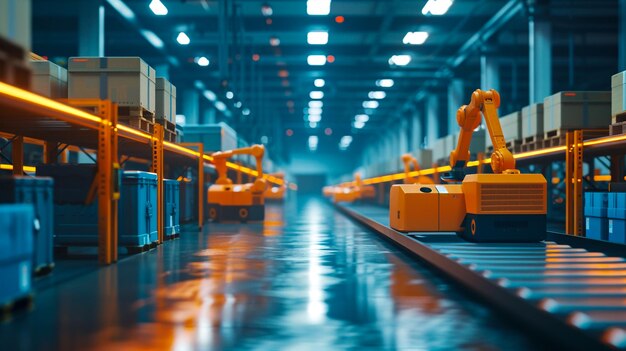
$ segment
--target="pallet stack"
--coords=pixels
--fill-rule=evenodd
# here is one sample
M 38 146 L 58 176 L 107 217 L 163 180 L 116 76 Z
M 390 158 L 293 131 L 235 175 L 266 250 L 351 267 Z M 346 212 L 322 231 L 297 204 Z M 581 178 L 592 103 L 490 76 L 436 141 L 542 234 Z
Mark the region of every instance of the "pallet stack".
M 500 122 L 504 137 L 506 141 L 506 145 L 508 149 L 512 152 L 517 152 L 521 151 L 522 137 L 521 128 L 521 112 L 518 111 L 501 117 Z M 494 151 L 492 143 L 491 138 L 487 138 L 486 143 L 486 150 L 489 155 Z
M 40 95 L 53 99 L 65 99 L 68 95 L 68 77 L 66 69 L 52 62 L 43 60 L 45 61 L 31 61 L 30 63 L 32 70 L 32 91 Z
M 159 76 L 156 80 L 156 98 L 155 119 L 156 123 L 163 125 L 165 133 L 164 141 L 175 142 L 177 133 L 176 126 L 176 87 L 166 79 Z
M 610 135 L 617 135 L 626 133 L 626 90 L 624 86 L 626 83 L 626 70 L 612 76 L 611 83 L 612 88 L 611 95 L 611 109 L 612 123 L 610 127 Z
M 9 84 L 16 86 L 23 89 L 29 89 L 31 84 L 31 70 L 27 60 L 27 53 L 25 49 L 11 41 L 0 36 L 0 81 Z
M 522 108 L 521 115 L 522 142 L 521 151 L 524 152 L 532 151 L 543 148 L 544 130 L 543 131 L 544 123 L 544 113 L 543 103 L 536 103 Z
M 118 104 L 118 122 L 125 124 L 150 134 L 154 132 L 156 105 L 156 75 L 155 70 L 139 57 L 73 57 L 69 59 L 68 72 L 68 97 L 70 102 L 75 99 L 110 100 Z

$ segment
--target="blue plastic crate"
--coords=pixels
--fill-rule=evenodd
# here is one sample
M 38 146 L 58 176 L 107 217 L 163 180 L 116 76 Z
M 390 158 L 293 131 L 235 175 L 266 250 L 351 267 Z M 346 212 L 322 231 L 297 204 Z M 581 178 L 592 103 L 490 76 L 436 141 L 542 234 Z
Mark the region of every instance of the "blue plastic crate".
M 37 166 L 37 175 L 51 177 L 54 179 L 54 204 L 84 204 L 92 184 L 96 176 L 97 169 L 95 164 L 43 164 Z
M 586 217 L 585 220 L 586 233 L 586 237 L 589 238 L 599 240 L 608 240 L 609 224 L 609 219 L 605 217 Z
M 607 217 L 615 219 L 626 219 L 626 193 L 622 193 L 610 192 L 608 199 L 608 206 Z
M 164 179 L 164 231 L 165 235 L 171 235 L 180 233 L 180 205 L 180 186 L 177 180 Z
M 609 193 L 603 192 L 586 192 L 585 195 L 585 200 L 584 215 L 592 217 L 607 217 L 608 201 L 608 197 Z
M 153 173 L 134 171 L 123 172 L 121 192 L 118 210 L 118 245 L 123 246 L 143 246 L 158 240 L 157 221 L 157 176 Z M 60 204 L 55 206 L 56 225 L 55 230 L 55 244 L 63 246 L 94 246 L 98 244 L 98 205 L 96 200 L 93 204 L 87 205 Z
M 608 240 L 615 243 L 626 244 L 626 220 L 622 219 L 609 219 L 608 228 Z
M 157 196 L 157 175 L 153 173 L 138 171 L 124 171 L 122 178 L 122 192 L 119 205 L 119 213 L 123 214 L 124 218 L 119 220 L 119 242 L 136 242 L 136 245 L 144 245 L 146 242 L 151 243 L 158 240 L 157 219 L 157 211 L 158 207 Z
M 0 205 L 0 248 L 0 288 L 0 305 L 5 305 L 25 297 L 29 295 L 31 291 L 31 279 L 33 248 L 33 229 L 34 213 L 33 206 L 25 204 L 15 204 L 13 205 Z
M 18 203 L 31 204 L 34 212 L 34 218 L 32 222 L 34 239 L 32 267 L 35 271 L 52 268 L 54 264 L 53 253 L 53 232 L 54 226 L 53 203 L 53 179 L 46 177 L 12 176 L 0 177 L 0 203 Z

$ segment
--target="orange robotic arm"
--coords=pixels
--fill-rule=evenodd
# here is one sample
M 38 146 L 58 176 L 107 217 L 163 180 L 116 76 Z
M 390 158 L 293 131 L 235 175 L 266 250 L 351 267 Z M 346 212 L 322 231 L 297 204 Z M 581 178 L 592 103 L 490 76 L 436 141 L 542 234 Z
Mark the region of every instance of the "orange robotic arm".
M 250 147 L 214 153 L 212 155 L 216 169 L 218 173 L 218 178 L 215 183 L 225 185 L 232 184 L 232 180 L 229 179 L 227 175 L 227 169 L 226 162 L 231 156 L 244 154 L 252 155 L 256 161 L 257 178 L 255 182 L 255 187 L 261 187 L 265 188 L 265 182 L 263 178 L 262 159 L 264 155 L 265 149 L 263 145 L 254 145 Z
M 411 178 L 410 176 L 411 168 L 411 163 L 413 166 L 414 171 L 419 171 L 420 169 L 419 164 L 415 158 L 410 154 L 406 154 L 402 155 L 402 160 L 404 164 L 405 178 L 405 182 L 410 182 Z
M 492 143 L 494 147 L 494 151 L 491 157 L 491 166 L 494 173 L 520 173 L 515 168 L 515 160 L 511 152 L 507 149 L 501 126 L 499 120 L 497 109 L 500 105 L 500 96 L 498 92 L 492 89 L 489 92 L 478 89 L 473 92 L 469 105 L 462 105 L 457 112 L 457 122 L 461 128 L 456 149 L 450 153 L 450 165 L 452 169 L 452 178 L 456 180 L 462 180 L 464 175 L 463 169 L 469 160 L 470 156 L 469 149 L 473 132 L 481 124 L 481 114 L 484 115 L 485 120 Z

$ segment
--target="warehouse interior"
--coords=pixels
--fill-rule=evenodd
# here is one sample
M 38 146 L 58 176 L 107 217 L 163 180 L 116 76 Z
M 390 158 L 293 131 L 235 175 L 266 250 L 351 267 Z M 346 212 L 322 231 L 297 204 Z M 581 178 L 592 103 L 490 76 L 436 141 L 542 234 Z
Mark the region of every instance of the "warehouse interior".
M 0 343 L 8 350 L 386 349 L 431 350 L 626 350 L 626 0 L 0 0 L 0 227 Z

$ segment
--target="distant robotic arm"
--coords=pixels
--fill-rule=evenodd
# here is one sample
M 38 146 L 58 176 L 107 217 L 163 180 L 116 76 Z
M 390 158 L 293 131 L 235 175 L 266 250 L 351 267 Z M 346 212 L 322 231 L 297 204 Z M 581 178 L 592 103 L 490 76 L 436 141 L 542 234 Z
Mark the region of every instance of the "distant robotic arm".
M 445 178 L 458 181 L 463 180 L 464 174 L 463 170 L 470 157 L 469 149 L 473 132 L 481 123 L 481 114 L 484 115 L 485 120 L 492 143 L 494 147 L 494 151 L 491 157 L 491 166 L 494 173 L 520 173 L 515 168 L 516 164 L 512 153 L 507 149 L 497 111 L 500 104 L 500 96 L 498 92 L 492 89 L 489 92 L 478 89 L 473 92 L 469 105 L 462 105 L 457 112 L 457 120 L 458 124 L 461 128 L 456 149 L 450 155 L 450 164 L 452 171 L 450 175 Z
M 227 168 L 226 163 L 229 158 L 235 155 L 241 155 L 243 154 L 255 156 L 256 168 L 258 174 L 253 186 L 254 190 L 258 190 L 263 191 L 265 188 L 265 181 L 263 177 L 262 159 L 264 155 L 265 149 L 263 145 L 254 145 L 250 147 L 214 153 L 212 155 L 214 164 L 218 173 L 218 177 L 215 184 L 228 185 L 232 184 L 232 180 L 227 177 Z

